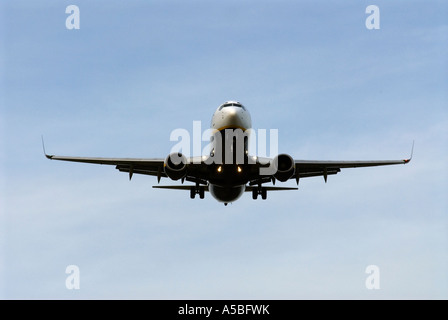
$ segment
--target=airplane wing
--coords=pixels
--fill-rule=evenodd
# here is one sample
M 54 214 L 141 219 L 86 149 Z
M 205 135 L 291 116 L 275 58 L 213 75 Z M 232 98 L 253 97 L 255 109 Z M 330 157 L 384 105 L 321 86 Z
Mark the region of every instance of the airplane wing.
M 398 160 L 374 161 L 320 161 L 298 160 L 294 160 L 295 166 L 295 175 L 290 179 L 296 179 L 296 181 L 303 177 L 323 176 L 326 182 L 327 180 L 327 176 L 336 174 L 342 170 L 340 169 L 349 168 L 368 167 L 381 166 L 403 164 L 410 162 L 411 158 L 410 159 Z
M 408 159 L 398 160 L 383 160 L 361 161 L 333 161 L 311 160 L 295 160 L 286 154 L 280 155 L 275 158 L 265 158 L 259 157 L 254 159 L 260 168 L 266 168 L 271 166 L 278 161 L 280 161 L 279 157 L 283 156 L 283 165 L 278 164 L 283 167 L 287 176 L 282 178 L 276 175 L 277 172 L 258 175 L 251 178 L 249 185 L 259 185 L 262 183 L 273 182 L 277 179 L 283 182 L 291 179 L 295 179 L 298 185 L 300 178 L 323 176 L 326 183 L 328 175 L 334 175 L 340 172 L 341 169 L 350 168 L 371 167 L 404 164 L 409 163 L 412 159 L 414 147 L 414 143 L 413 142 L 410 156 Z M 291 175 L 288 173 L 291 169 Z
M 142 174 L 146 175 L 157 176 L 158 182 L 160 182 L 161 177 L 168 178 L 164 168 L 165 163 L 165 159 L 161 158 L 114 158 L 92 157 L 80 157 L 47 155 L 44 148 L 44 154 L 48 159 L 55 160 L 75 162 L 108 165 L 115 165 L 115 168 L 121 172 L 125 172 L 129 173 L 129 179 L 132 179 L 133 174 Z M 191 157 L 187 159 L 188 174 L 184 178 L 185 180 L 193 182 L 198 182 L 203 184 L 207 184 L 207 174 L 206 165 L 201 161 L 202 157 Z
M 44 154 L 48 159 L 65 161 L 86 163 L 106 165 L 115 165 L 117 170 L 121 172 L 128 172 L 131 180 L 133 173 L 157 176 L 159 181 L 161 177 L 167 177 L 163 169 L 164 163 L 164 159 L 160 158 L 145 159 L 143 158 L 113 158 L 91 157 L 76 157 L 60 156 L 50 155 Z
M 413 144 L 410 158 L 401 160 L 350 161 L 293 160 L 289 155 L 290 161 L 288 165 L 294 173 L 280 181 L 285 181 L 291 179 L 295 179 L 298 185 L 300 178 L 323 176 L 326 183 L 328 175 L 334 175 L 341 171 L 341 169 L 350 168 L 382 166 L 390 165 L 405 164 L 411 161 L 413 152 Z M 43 144 L 44 154 L 48 159 L 55 160 L 107 165 L 114 165 L 117 170 L 129 173 L 129 179 L 131 179 L 134 173 L 155 176 L 156 175 L 159 183 L 162 177 L 168 177 L 165 171 L 165 159 L 159 158 L 114 158 L 92 157 L 74 157 L 50 155 L 46 154 L 44 145 Z M 201 157 L 191 157 L 186 160 L 187 173 L 182 179 L 182 184 L 184 180 L 205 185 L 207 185 L 209 178 L 208 165 L 204 163 L 205 158 Z M 260 175 L 259 170 L 253 171 L 252 169 L 249 179 L 246 191 L 251 191 L 254 185 L 259 185 L 271 181 L 275 183 L 276 174 Z M 255 168 L 267 166 L 275 159 L 257 158 Z M 184 186 L 175 187 L 171 186 L 160 186 L 161 188 L 174 189 L 187 189 L 190 187 Z M 269 191 L 284 190 L 286 188 L 270 187 Z
M 116 169 L 120 171 L 129 173 L 130 180 L 133 174 L 142 174 L 146 175 L 157 176 L 159 182 L 161 177 L 167 177 L 164 168 L 164 159 L 160 158 L 114 158 L 92 157 L 75 157 L 50 155 L 44 154 L 48 159 L 55 160 L 95 164 L 108 165 L 115 165 Z M 405 159 L 403 160 L 377 161 L 321 161 L 299 160 L 294 160 L 295 170 L 295 174 L 289 179 L 296 179 L 297 183 L 300 178 L 322 176 L 327 182 L 327 176 L 336 174 L 344 168 L 368 167 L 389 165 L 404 164 L 408 163 L 411 159 Z M 188 165 L 190 169 L 191 178 L 186 180 L 192 181 L 191 179 L 201 179 L 205 185 L 207 178 L 205 172 L 202 172 L 205 166 L 202 163 L 198 165 L 194 165 L 191 158 Z

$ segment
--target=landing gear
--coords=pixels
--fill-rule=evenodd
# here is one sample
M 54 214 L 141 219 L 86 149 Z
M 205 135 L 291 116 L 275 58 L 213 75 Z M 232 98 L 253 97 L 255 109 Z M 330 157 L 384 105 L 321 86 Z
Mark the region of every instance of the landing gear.
M 205 187 L 203 186 L 199 186 L 199 184 L 195 185 L 197 186 L 192 186 L 190 190 L 190 198 L 193 199 L 195 198 L 196 194 L 199 194 L 199 198 L 202 199 L 204 199 L 205 195 Z
M 265 200 L 267 199 L 267 189 L 265 187 L 257 186 L 259 187 L 254 187 L 252 190 L 252 197 L 255 201 L 257 199 L 259 194 L 260 194 L 262 199 Z
M 200 199 L 204 199 L 205 195 L 205 189 L 202 185 L 200 188 L 199 186 L 199 195 Z
M 261 194 L 262 200 L 266 200 L 267 198 L 267 189 L 263 187 L 262 189 L 261 187 Z
M 257 188 L 253 188 L 252 191 L 252 197 L 255 201 L 257 199 L 258 195 L 258 190 Z

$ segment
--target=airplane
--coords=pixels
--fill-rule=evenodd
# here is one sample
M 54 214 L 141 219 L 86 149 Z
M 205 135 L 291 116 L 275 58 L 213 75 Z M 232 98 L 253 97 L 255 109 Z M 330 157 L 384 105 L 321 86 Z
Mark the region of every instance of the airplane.
M 410 158 L 402 160 L 356 161 L 336 161 L 294 160 L 289 154 L 279 154 L 273 158 L 265 158 L 249 155 L 247 132 L 251 130 L 252 126 L 250 113 L 244 105 L 237 101 L 227 101 L 218 107 L 212 117 L 211 126 L 212 132 L 210 140 L 211 149 L 210 154 L 205 156 L 187 157 L 179 152 L 172 152 L 165 158 L 112 158 L 90 157 L 75 157 L 51 155 L 46 154 L 42 137 L 42 142 L 45 156 L 49 159 L 76 162 L 107 165 L 114 165 L 119 171 L 128 173 L 131 181 L 133 174 L 156 176 L 159 184 L 161 178 L 168 178 L 175 181 L 181 180 L 182 185 L 152 186 L 155 188 L 185 190 L 190 191 L 190 198 L 194 199 L 198 194 L 200 199 L 204 198 L 205 192 L 209 192 L 217 201 L 226 204 L 237 201 L 245 192 L 252 192 L 252 199 L 267 199 L 267 191 L 297 190 L 299 187 L 275 187 L 275 181 L 285 182 L 291 179 L 295 180 L 298 186 L 300 178 L 323 176 L 326 183 L 328 175 L 334 175 L 347 168 L 367 167 L 406 164 L 411 161 L 413 152 L 413 144 Z M 184 181 L 192 182 L 192 185 L 183 185 Z M 264 186 L 270 182 L 274 186 Z

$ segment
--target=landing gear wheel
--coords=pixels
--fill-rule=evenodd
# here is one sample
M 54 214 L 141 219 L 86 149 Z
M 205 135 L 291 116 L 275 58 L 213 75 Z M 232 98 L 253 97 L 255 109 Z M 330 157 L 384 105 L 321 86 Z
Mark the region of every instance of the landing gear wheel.
M 204 199 L 205 195 L 205 189 L 204 187 L 200 187 L 199 190 L 199 195 L 200 199 Z
M 267 190 L 266 188 L 262 188 L 261 191 L 261 196 L 263 200 L 266 200 L 267 198 Z
M 190 198 L 193 199 L 194 199 L 196 194 L 196 190 L 195 187 L 191 187 L 190 192 Z
M 258 196 L 258 192 L 257 188 L 253 188 L 252 191 L 252 197 L 255 201 L 256 200 Z

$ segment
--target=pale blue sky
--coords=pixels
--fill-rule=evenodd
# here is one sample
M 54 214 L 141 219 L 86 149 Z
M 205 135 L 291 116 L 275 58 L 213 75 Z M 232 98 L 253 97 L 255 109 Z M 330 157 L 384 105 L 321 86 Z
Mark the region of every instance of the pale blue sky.
M 340 298 L 345 299 L 448 298 L 448 220 L 447 216 L 448 104 L 448 3 L 442 1 L 125 1 L 53 1 L 2 1 L 0 7 L 1 178 L 0 298 L 13 299 L 145 298 L 154 299 L 261 299 Z M 279 150 L 299 159 L 332 160 L 400 159 L 407 157 L 415 139 L 414 160 L 406 166 L 344 170 L 325 184 L 322 178 L 301 179 L 299 191 L 268 194 L 268 201 L 252 201 L 250 193 L 226 208 L 207 194 L 205 200 L 190 200 L 187 192 L 151 189 L 157 178 L 134 175 L 132 181 L 112 167 L 50 161 L 43 157 L 40 139 L 43 134 L 49 154 L 115 157 L 166 157 L 174 143 L 169 141 L 171 131 L 178 128 L 192 129 L 192 120 L 201 120 L 205 130 L 215 109 L 226 100 L 239 100 L 250 110 L 254 128 L 279 129 Z M 372 3 L 380 8 L 380 30 L 365 29 L 365 8 Z M 80 290 L 67 290 L 65 268 L 73 264 L 79 266 L 81 274 Z M 80 30 L 67 30 L 65 8 L 72 3 L 80 8 Z M 368 291 L 365 286 L 367 265 L 379 266 L 381 289 Z

